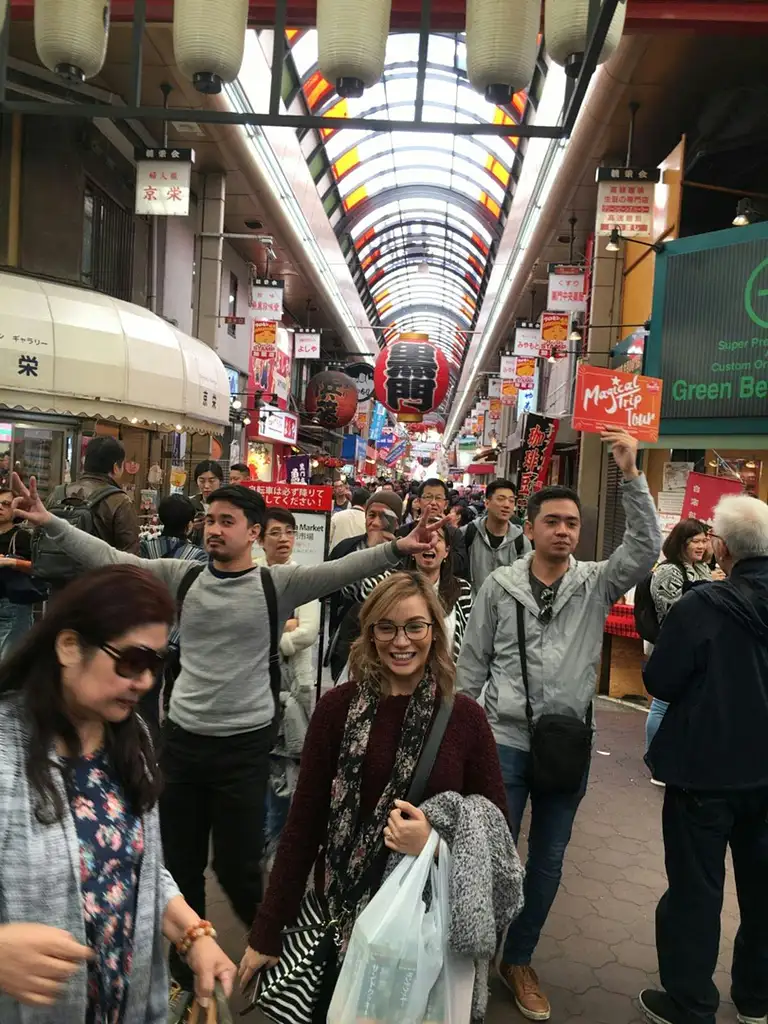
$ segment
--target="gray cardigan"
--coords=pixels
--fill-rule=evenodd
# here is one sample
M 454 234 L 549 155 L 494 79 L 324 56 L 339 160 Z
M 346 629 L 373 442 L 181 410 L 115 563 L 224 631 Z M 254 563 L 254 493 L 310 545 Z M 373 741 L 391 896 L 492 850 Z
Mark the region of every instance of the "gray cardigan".
M 0 907 L 0 924 L 28 922 L 46 924 L 68 931 L 79 943 L 86 944 L 81 897 L 79 844 L 71 814 L 52 825 L 42 825 L 35 817 L 36 794 L 31 791 L 25 769 L 28 738 L 19 695 L 0 697 Z M 165 1024 L 168 1012 L 168 988 L 161 928 L 166 905 L 179 891 L 163 864 L 157 807 L 143 817 L 145 847 L 141 866 L 136 913 L 133 960 L 123 1024 Z M 0 992 L 0 1023 L 5 1024 L 82 1024 L 86 1016 L 86 970 L 84 965 L 71 979 L 58 1003 L 52 1007 L 23 1006 Z M 54 776 L 66 808 L 66 793 L 59 773 Z

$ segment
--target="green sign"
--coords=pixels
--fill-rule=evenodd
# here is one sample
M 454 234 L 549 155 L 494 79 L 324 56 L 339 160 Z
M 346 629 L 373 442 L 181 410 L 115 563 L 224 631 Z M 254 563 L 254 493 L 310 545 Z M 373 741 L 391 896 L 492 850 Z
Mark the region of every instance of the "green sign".
M 762 225 L 713 233 L 669 243 L 657 264 L 651 332 L 645 373 L 663 378 L 662 433 L 665 421 L 727 419 L 768 416 L 768 225 Z

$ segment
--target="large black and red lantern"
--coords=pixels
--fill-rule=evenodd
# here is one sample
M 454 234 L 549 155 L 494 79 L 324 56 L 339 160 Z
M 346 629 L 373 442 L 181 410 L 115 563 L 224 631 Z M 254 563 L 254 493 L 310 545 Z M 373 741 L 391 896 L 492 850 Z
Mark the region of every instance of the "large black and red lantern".
M 309 381 L 305 398 L 305 410 L 318 424 L 329 429 L 343 427 L 351 422 L 357 412 L 358 394 L 356 382 L 345 374 L 337 371 L 325 371 L 316 375 Z
M 375 395 L 378 400 L 404 423 L 419 423 L 424 416 L 438 407 L 446 396 L 449 385 L 449 367 L 446 357 L 438 347 L 429 341 L 427 334 L 405 333 L 381 351 L 376 362 L 374 372 Z

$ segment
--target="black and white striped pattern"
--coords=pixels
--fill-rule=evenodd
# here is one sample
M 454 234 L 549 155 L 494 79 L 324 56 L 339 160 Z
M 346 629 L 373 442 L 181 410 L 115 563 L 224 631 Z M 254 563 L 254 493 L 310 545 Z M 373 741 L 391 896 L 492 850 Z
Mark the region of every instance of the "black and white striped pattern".
M 335 943 L 335 927 L 329 923 L 328 914 L 314 890 L 310 889 L 303 899 L 295 926 L 283 932 L 282 952 L 277 965 L 263 972 L 255 1002 L 264 1015 L 277 1024 L 312 1024 L 314 1009 L 321 989 L 325 967 Z

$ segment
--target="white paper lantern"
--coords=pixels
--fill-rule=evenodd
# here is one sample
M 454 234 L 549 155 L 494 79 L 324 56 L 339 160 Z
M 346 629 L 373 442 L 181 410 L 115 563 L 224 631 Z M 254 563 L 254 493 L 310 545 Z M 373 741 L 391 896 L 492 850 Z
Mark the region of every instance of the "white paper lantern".
M 232 83 L 239 74 L 243 59 L 249 5 L 247 0 L 174 0 L 173 43 L 177 66 L 184 76 L 191 80 L 198 91 L 208 94 L 220 93 L 223 83 Z
M 391 12 L 391 0 L 317 0 L 318 66 L 324 78 L 334 85 L 339 95 L 347 97 L 360 96 L 365 88 L 369 88 L 381 79 L 384 69 L 385 55 Z
M 588 43 L 587 35 L 589 8 L 590 4 L 589 0 L 545 0 L 545 47 L 548 54 L 555 63 L 564 67 L 574 78 L 578 75 Z M 626 14 L 626 0 L 619 0 L 618 4 L 610 25 L 598 63 L 602 63 L 609 59 L 618 47 L 622 36 Z
M 106 54 L 109 29 L 109 0 L 36 0 L 34 7 L 34 36 L 38 56 L 45 67 L 69 79 L 81 82 L 97 75 L 103 66 Z
M 514 93 L 529 86 L 535 69 L 537 54 L 537 35 L 540 24 L 540 0 L 467 0 L 466 18 L 467 71 L 471 85 L 491 102 L 499 104 L 508 103 Z

